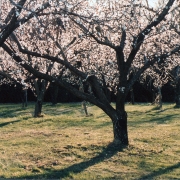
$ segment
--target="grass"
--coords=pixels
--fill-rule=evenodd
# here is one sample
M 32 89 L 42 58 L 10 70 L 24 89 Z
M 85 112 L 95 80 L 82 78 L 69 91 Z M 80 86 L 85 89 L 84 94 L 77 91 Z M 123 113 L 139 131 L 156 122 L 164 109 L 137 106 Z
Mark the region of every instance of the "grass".
M 110 143 L 113 141 L 112 124 L 109 118 L 99 109 L 95 106 L 89 105 L 88 112 L 94 115 L 86 117 L 81 108 L 81 103 L 70 103 L 65 104 L 59 104 L 53 107 L 48 104 L 44 104 L 43 109 L 44 117 L 40 118 L 32 118 L 34 105 L 30 104 L 26 109 L 21 108 L 21 104 L 0 104 L 0 174 L 0 178 L 29 179 L 95 179 L 126 179 L 140 179 L 144 180 L 149 179 L 179 179 L 180 175 L 180 135 L 179 131 L 180 127 L 180 112 L 178 108 L 174 108 L 174 104 L 167 104 L 163 105 L 163 110 L 154 110 L 153 106 L 146 104 L 126 105 L 128 116 L 128 125 L 130 145 L 126 148 L 120 149 Z

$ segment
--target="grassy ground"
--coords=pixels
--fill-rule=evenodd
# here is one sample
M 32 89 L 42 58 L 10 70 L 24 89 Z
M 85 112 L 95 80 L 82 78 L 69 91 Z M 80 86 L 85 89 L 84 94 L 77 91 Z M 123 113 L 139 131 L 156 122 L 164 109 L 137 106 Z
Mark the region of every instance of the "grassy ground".
M 144 104 L 140 104 L 133 106 L 128 104 L 126 107 L 128 114 L 128 126 L 130 143 L 129 147 L 119 150 L 111 144 L 113 138 L 112 131 L 112 125 L 110 120 L 101 110 L 94 106 L 89 105 L 88 110 L 93 116 L 86 117 L 83 112 L 79 103 L 59 104 L 54 107 L 47 104 L 43 106 L 44 117 L 35 119 L 32 116 L 34 106 L 31 104 L 26 109 L 22 109 L 20 104 L 0 104 L 0 178 L 45 179 L 88 179 L 119 179 L 145 179 L 180 179 L 180 110 L 176 108 L 171 104 L 165 104 L 162 111 L 154 110 L 152 105 Z

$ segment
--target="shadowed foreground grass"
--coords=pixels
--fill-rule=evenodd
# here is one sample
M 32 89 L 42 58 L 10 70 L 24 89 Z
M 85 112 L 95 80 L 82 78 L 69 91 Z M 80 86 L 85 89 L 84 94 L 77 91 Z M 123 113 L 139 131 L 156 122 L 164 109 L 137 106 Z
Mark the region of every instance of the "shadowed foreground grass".
M 149 179 L 179 179 L 180 175 L 180 109 L 174 108 L 172 104 L 165 104 L 162 111 L 154 110 L 152 106 L 147 104 L 129 105 L 126 106 L 128 114 L 128 125 L 130 144 L 127 148 L 120 148 L 110 143 L 113 141 L 112 126 L 110 119 L 99 109 L 95 106 L 89 105 L 88 110 L 92 115 L 86 117 L 81 108 L 81 103 L 71 103 L 69 104 L 59 104 L 53 107 L 48 104 L 43 105 L 44 117 L 34 119 L 32 116 L 34 105 L 29 105 L 26 109 L 22 109 L 20 104 L 0 104 L 0 178 L 31 179 L 118 179 L 140 179 L 144 180 Z

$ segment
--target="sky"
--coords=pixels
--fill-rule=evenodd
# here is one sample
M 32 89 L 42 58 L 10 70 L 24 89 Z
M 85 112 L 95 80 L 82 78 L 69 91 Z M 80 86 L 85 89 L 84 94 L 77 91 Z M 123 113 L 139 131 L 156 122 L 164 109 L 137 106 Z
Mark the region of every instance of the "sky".
M 155 2 L 158 0 L 148 0 L 148 2 L 151 7 L 155 6 Z M 90 0 L 92 3 L 93 5 L 93 2 L 97 1 L 95 0 Z
M 156 0 L 148 0 L 149 4 L 149 5 L 153 7 L 155 4 Z

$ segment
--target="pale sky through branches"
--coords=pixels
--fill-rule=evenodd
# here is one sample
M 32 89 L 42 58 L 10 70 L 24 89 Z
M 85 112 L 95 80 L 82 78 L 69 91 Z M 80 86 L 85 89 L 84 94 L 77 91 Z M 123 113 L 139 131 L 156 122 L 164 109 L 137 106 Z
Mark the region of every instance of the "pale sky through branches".
M 156 0 L 148 0 L 148 2 L 151 7 L 155 6 Z M 93 5 L 96 1 L 97 0 L 89 0 L 90 4 Z
M 149 5 L 153 7 L 155 4 L 156 0 L 148 0 L 149 4 Z

